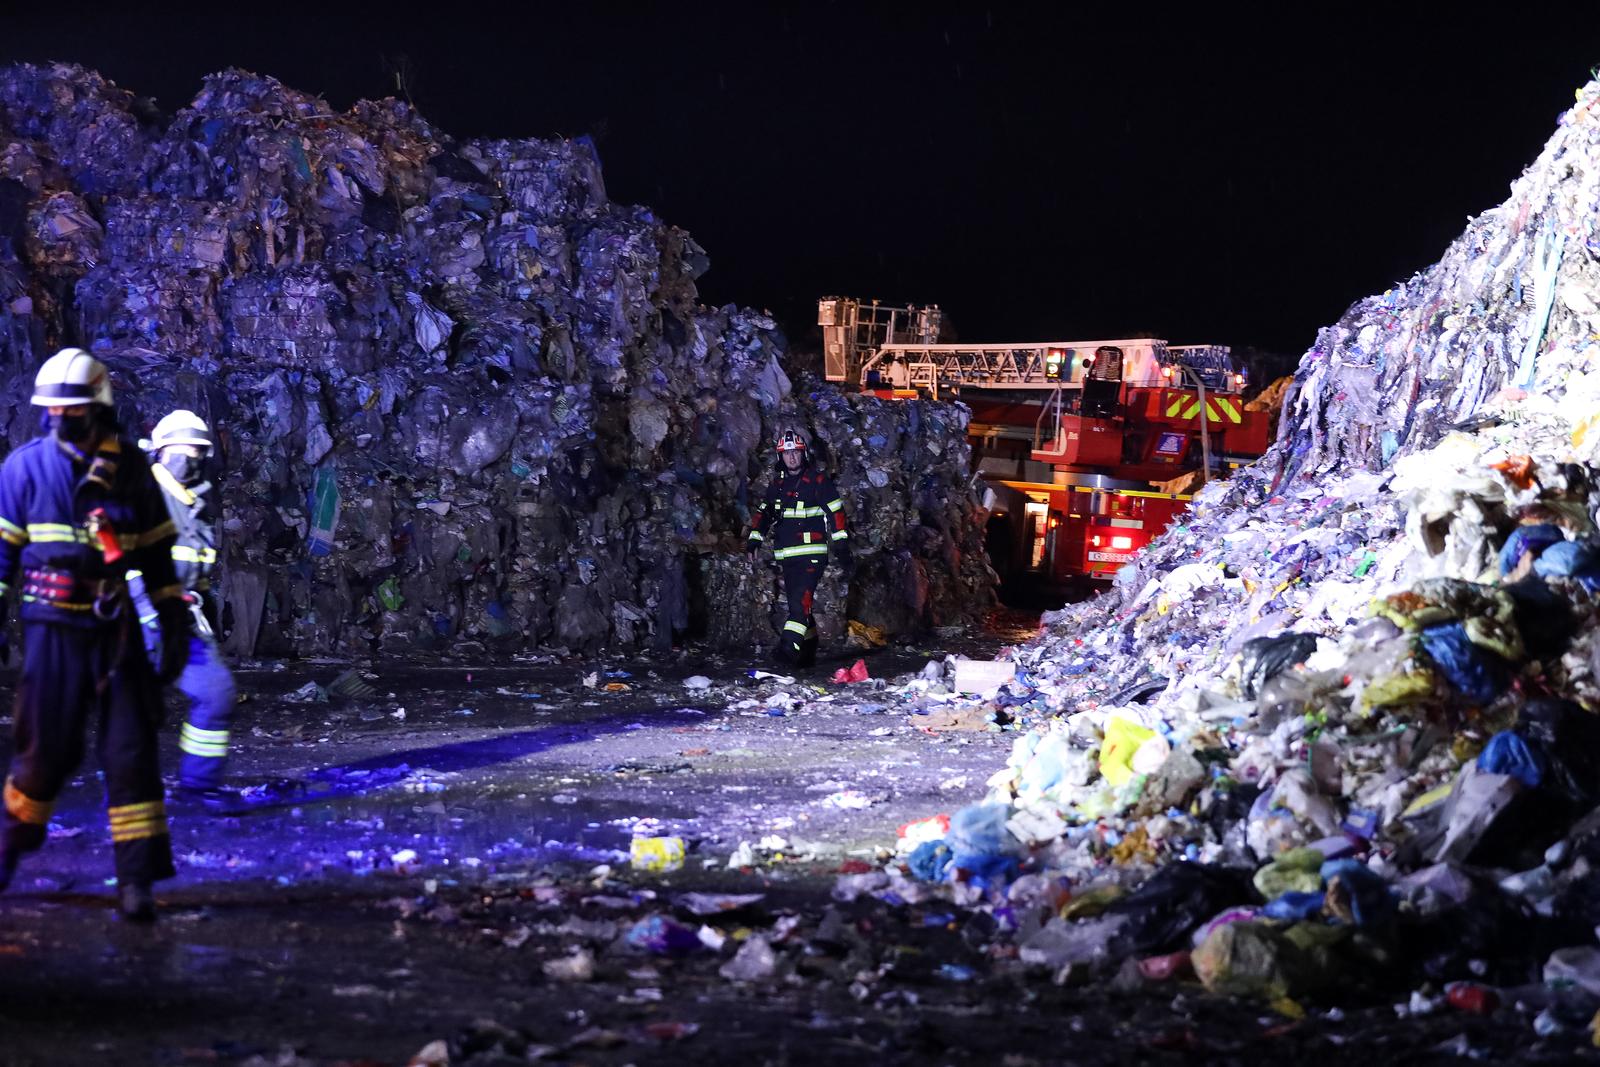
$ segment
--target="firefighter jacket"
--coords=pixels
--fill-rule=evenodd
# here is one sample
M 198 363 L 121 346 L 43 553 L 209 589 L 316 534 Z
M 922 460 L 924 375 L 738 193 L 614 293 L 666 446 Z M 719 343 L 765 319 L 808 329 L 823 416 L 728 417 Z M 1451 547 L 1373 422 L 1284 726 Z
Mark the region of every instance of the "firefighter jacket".
M 769 487 L 762 503 L 756 511 L 748 539 L 752 544 L 772 540 L 774 559 L 779 561 L 806 556 L 826 556 L 830 543 L 845 541 L 848 537 L 843 505 L 831 479 L 820 471 L 805 467 L 793 474 L 781 469 Z
M 20 588 L 21 619 L 81 627 L 102 625 L 126 606 L 123 587 L 128 570 L 142 570 L 149 582 L 154 603 L 182 596 L 171 559 L 176 530 L 144 456 L 131 443 L 111 437 L 88 455 L 48 434 L 14 450 L 0 467 L 0 596 Z
M 162 491 L 168 512 L 175 526 L 177 539 L 172 549 L 172 560 L 179 583 L 204 607 L 210 607 L 207 595 L 218 558 L 216 531 L 207 495 L 212 487 L 208 481 L 192 488 L 183 485 L 163 464 L 152 463 L 151 472 Z M 128 575 L 130 587 L 142 624 L 153 625 L 158 614 L 147 596 L 142 573 L 130 571 Z

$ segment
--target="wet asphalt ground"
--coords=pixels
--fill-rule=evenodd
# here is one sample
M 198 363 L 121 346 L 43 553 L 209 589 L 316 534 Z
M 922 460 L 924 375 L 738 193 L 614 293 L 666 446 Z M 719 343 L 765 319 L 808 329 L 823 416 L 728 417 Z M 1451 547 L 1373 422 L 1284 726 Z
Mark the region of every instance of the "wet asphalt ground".
M 752 682 L 748 662 L 687 654 L 649 662 L 366 665 L 373 695 L 323 700 L 296 691 L 333 680 L 351 665 L 322 662 L 242 671 L 233 774 L 246 802 L 232 815 L 171 807 L 179 877 L 158 887 L 162 920 L 146 929 L 114 919 L 109 843 L 92 763 L 62 797 L 45 851 L 29 857 L 0 905 L 0 1064 L 205 1064 L 798 1063 L 913 1063 L 1334 1062 L 1358 1054 L 1420 1062 L 1476 1058 L 1561 1062 L 1592 1053 L 1585 1034 L 1539 1041 L 1515 1013 L 1399 1019 L 1387 1000 L 1308 1010 L 1305 1018 L 1209 997 L 1193 982 L 1072 985 L 1024 969 L 989 919 L 936 903 L 901 905 L 830 899 L 839 872 L 865 871 L 903 822 L 951 811 L 982 796 L 986 778 L 1003 765 L 1013 735 L 978 731 L 931 735 L 866 683 L 838 688 L 826 678 L 856 656 L 837 656 L 788 685 Z M 637 870 L 629 861 L 634 837 L 682 837 L 688 853 L 668 870 Z M 721 973 L 751 936 L 771 942 L 772 960 L 746 982 Z M 919 669 L 932 649 L 910 646 L 865 656 L 874 677 Z M 655 915 L 673 921 L 669 951 L 629 944 L 629 931 Z M 987 656 L 1021 630 L 943 639 L 941 649 Z M 761 897 L 713 915 L 690 893 Z M 765 699 L 777 691 L 811 701 L 777 715 Z M 168 723 L 165 767 L 176 767 L 176 716 Z M 713 679 L 710 690 L 683 686 L 696 673 Z

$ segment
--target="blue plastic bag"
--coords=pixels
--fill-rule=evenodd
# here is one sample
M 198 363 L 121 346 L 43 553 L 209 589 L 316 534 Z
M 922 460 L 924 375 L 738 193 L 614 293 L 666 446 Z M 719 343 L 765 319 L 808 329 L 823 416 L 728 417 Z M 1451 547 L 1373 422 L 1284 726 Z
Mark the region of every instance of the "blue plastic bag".
M 1534 574 L 1547 579 L 1561 577 L 1574 579 L 1580 582 L 1587 591 L 1593 593 L 1600 589 L 1600 552 L 1593 546 L 1584 542 L 1564 541 L 1551 545 L 1539 556 L 1534 565 Z
M 1296 922 L 1315 918 L 1321 914 L 1325 899 L 1324 892 L 1305 892 L 1292 891 L 1286 892 L 1267 904 L 1262 910 L 1263 916 L 1275 920 L 1289 922 Z
M 1504 661 L 1498 655 L 1471 643 L 1461 622 L 1452 622 L 1425 628 L 1420 636 L 1423 648 L 1449 682 L 1467 698 L 1481 704 L 1489 703 L 1504 690 L 1507 684 L 1507 673 Z
M 1522 525 L 1513 530 L 1498 555 L 1501 574 L 1506 574 L 1515 569 L 1525 555 L 1531 552 L 1537 557 L 1550 547 L 1565 540 L 1560 527 L 1551 524 Z
M 1397 902 L 1387 882 L 1363 863 L 1352 859 L 1330 860 L 1322 866 L 1320 872 L 1325 884 L 1329 886 L 1337 879 L 1348 892 L 1355 925 L 1364 926 L 1385 921 L 1396 912 Z
M 975 884 L 982 885 L 1004 882 L 1014 873 L 1018 865 L 1015 841 L 1005 826 L 1010 813 L 1009 805 L 1001 803 L 969 805 L 953 814 L 946 841 L 952 852 L 951 865 L 964 871 Z
M 936 882 L 944 881 L 952 864 L 953 853 L 944 841 L 923 841 L 910 855 L 907 862 L 911 875 L 921 881 Z
M 1543 778 L 1546 764 L 1542 754 L 1532 749 L 1521 736 L 1509 731 L 1504 731 L 1492 737 L 1477 759 L 1478 769 L 1484 772 L 1511 776 L 1528 788 L 1538 788 Z

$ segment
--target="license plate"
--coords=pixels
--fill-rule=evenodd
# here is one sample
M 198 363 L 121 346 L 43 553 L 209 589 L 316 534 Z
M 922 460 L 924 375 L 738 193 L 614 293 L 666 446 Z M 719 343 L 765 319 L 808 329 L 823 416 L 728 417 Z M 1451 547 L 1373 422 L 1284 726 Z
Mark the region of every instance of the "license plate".
M 1127 563 L 1134 559 L 1134 553 L 1108 552 L 1090 551 L 1087 558 L 1092 562 Z

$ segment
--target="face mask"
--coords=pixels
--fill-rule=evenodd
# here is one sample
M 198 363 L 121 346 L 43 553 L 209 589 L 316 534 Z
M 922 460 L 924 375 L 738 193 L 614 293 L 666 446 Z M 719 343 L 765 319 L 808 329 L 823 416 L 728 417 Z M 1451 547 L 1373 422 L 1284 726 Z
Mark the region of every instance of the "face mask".
M 93 415 L 86 413 L 73 415 L 72 414 L 48 415 L 50 430 L 61 440 L 75 444 L 80 444 L 90 438 L 94 424 Z
M 198 479 L 200 471 L 200 460 L 178 452 L 169 450 L 161 458 L 160 463 L 181 483 L 187 485 Z

